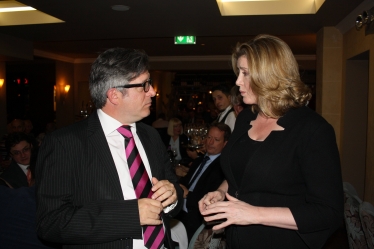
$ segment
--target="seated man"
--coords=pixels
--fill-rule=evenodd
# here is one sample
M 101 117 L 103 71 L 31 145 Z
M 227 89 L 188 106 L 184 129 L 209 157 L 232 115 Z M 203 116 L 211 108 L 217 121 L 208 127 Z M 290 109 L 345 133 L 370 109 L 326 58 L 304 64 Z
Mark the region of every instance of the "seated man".
M 41 241 L 37 236 L 36 229 L 36 199 L 34 181 L 35 158 L 32 158 L 27 173 L 27 180 L 30 187 L 24 187 L 16 189 L 11 189 L 5 186 L 0 186 L 0 198 L 2 201 L 2 205 L 0 205 L 0 247 L 5 249 L 28 248 L 38 249 L 47 248 L 61 248 L 45 241 Z
M 185 225 L 189 239 L 190 241 L 197 228 L 203 223 L 203 218 L 199 212 L 198 201 L 207 193 L 217 189 L 224 179 L 223 173 L 220 166 L 220 155 L 222 150 L 226 144 L 232 131 L 228 125 L 221 123 L 215 123 L 210 126 L 205 142 L 206 153 L 204 157 L 197 157 L 192 164 L 188 173 L 185 177 L 180 178 L 180 185 L 184 191 L 184 205 L 183 209 L 176 218 L 180 220 Z
M 26 174 L 27 173 L 27 169 L 30 164 L 31 154 L 33 146 L 32 145 L 32 140 L 29 136 L 24 133 L 20 132 L 16 132 L 8 135 L 5 143 L 7 152 L 8 152 L 12 160 L 9 166 L 0 176 L 0 185 L 6 185 L 12 188 L 27 187 L 28 185 Z

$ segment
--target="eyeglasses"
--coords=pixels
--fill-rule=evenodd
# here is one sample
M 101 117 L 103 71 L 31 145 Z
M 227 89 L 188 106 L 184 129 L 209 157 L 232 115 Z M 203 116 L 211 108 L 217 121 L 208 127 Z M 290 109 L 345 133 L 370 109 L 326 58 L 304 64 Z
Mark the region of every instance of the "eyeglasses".
M 139 87 L 143 87 L 144 92 L 148 92 L 150 88 L 150 87 L 152 84 L 152 79 L 147 79 L 145 82 L 141 83 L 133 84 L 129 84 L 120 86 L 116 86 L 112 88 L 128 88 Z
M 31 147 L 27 147 L 23 148 L 21 151 L 13 150 L 15 151 L 11 151 L 11 153 L 13 156 L 17 156 L 17 157 L 21 155 L 21 154 L 25 154 L 30 152 L 31 151 Z

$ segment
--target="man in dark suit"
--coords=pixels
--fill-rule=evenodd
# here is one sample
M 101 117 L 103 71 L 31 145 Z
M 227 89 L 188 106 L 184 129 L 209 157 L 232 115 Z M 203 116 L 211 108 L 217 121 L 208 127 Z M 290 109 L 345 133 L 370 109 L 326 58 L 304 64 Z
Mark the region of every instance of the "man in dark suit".
M 11 163 L 7 168 L 0 176 L 0 185 L 5 185 L 11 188 L 28 187 L 27 176 L 26 178 L 27 168 L 29 167 L 33 146 L 31 137 L 22 132 L 15 132 L 10 134 L 9 134 L 5 142 L 7 152 L 11 158 Z
M 0 206 L 0 233 L 1 249 L 17 249 L 30 248 L 37 249 L 60 248 L 58 245 L 54 245 L 40 240 L 37 236 L 35 228 L 36 226 L 36 201 L 34 180 L 35 160 L 33 155 L 27 171 L 27 181 L 30 187 L 21 187 L 16 189 L 12 189 L 4 186 L 0 186 L 0 199 L 2 204 Z
M 46 137 L 41 146 L 36 168 L 37 204 L 37 227 L 38 235 L 45 240 L 63 244 L 63 248 L 153 248 L 147 245 L 149 241 L 146 236 L 149 227 L 154 227 L 153 231 L 164 232 L 161 242 L 155 248 L 173 248 L 170 236 L 169 220 L 178 213 L 183 204 L 182 191 L 178 184 L 176 176 L 172 170 L 169 157 L 158 133 L 155 129 L 138 121 L 149 115 L 152 98 L 155 94 L 148 70 L 149 65 L 148 57 L 144 52 L 132 49 L 113 48 L 106 51 L 97 58 L 91 68 L 89 84 L 90 93 L 97 110 L 87 118 L 70 126 L 57 130 Z M 136 163 L 142 171 L 139 178 L 144 179 L 152 191 L 147 191 L 148 197 L 137 198 L 139 185 L 134 184 L 133 163 L 126 153 L 131 146 L 130 151 L 134 152 Z M 125 129 L 132 137 L 122 134 Z M 159 233 L 155 237 L 159 238 Z
M 197 229 L 203 223 L 203 218 L 200 213 L 198 206 L 198 201 L 207 193 L 218 188 L 224 179 L 223 173 L 220 166 L 220 155 L 222 150 L 226 144 L 231 134 L 231 130 L 229 126 L 223 123 L 215 123 L 210 126 L 205 142 L 206 154 L 195 159 L 190 168 L 188 174 L 180 179 L 180 185 L 185 193 L 183 194 L 184 200 L 184 204 L 183 209 L 176 218 L 180 220 L 185 225 L 189 240 L 190 240 Z

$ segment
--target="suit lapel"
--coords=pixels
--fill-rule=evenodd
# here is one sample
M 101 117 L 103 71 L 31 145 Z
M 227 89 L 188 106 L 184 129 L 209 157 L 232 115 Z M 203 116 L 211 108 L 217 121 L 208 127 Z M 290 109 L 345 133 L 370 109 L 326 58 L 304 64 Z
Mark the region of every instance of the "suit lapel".
M 217 165 L 219 165 L 220 156 L 219 156 L 210 164 L 209 165 L 203 173 L 199 179 L 199 180 L 196 185 L 195 188 L 196 190 L 196 186 L 200 183 L 199 182 L 202 184 L 205 184 L 205 181 L 202 179 L 205 179 L 206 176 L 210 174 L 211 171 L 217 167 Z M 201 180 L 203 181 L 200 181 Z
M 137 123 L 136 126 L 137 134 L 142 144 L 148 159 L 153 177 L 155 177 L 159 179 L 160 175 L 160 172 L 161 168 L 154 164 L 157 162 L 156 154 L 152 151 L 154 151 L 154 146 L 155 146 L 147 131 L 142 126 Z
M 106 167 L 107 176 L 113 184 L 112 185 L 117 195 L 121 198 L 123 198 L 123 196 L 119 178 L 117 170 L 113 159 L 104 133 L 99 119 L 97 113 L 98 112 L 94 112 L 88 119 L 88 136 L 87 138 L 90 144 L 93 146 L 95 154 L 97 154 L 100 161 L 92 167 Z
M 202 156 L 195 160 L 192 166 L 191 164 L 191 167 L 187 174 L 183 180 L 184 185 L 187 186 L 192 177 L 194 173 L 197 169 L 201 163 L 203 159 L 203 156 Z

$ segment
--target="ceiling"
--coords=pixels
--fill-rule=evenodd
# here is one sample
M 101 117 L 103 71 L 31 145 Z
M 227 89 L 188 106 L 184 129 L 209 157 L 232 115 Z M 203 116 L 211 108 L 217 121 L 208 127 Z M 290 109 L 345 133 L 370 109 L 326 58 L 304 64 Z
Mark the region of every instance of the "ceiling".
M 0 26 L 0 33 L 27 40 L 33 42 L 34 49 L 45 52 L 74 59 L 91 58 L 96 58 L 98 54 L 108 48 L 115 47 L 128 47 L 144 49 L 150 57 L 187 56 L 206 56 L 229 55 L 237 42 L 243 42 L 260 33 L 267 33 L 281 37 L 289 44 L 295 55 L 316 55 L 316 33 L 324 26 L 335 26 L 358 6 L 368 0 L 325 0 L 325 2 L 316 14 L 291 15 L 221 16 L 219 9 L 215 0 L 52 0 L 17 0 L 22 3 L 33 7 L 43 12 L 65 21 L 64 23 L 10 26 Z M 193 35 L 197 37 L 197 45 L 174 45 L 174 36 Z M 110 6 L 120 4 L 130 6 L 130 11 L 123 12 L 113 11 Z M 352 19 L 352 28 L 355 23 Z

